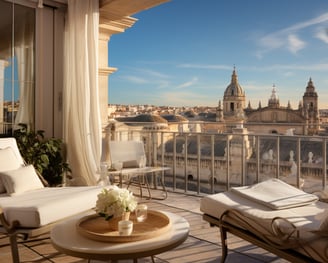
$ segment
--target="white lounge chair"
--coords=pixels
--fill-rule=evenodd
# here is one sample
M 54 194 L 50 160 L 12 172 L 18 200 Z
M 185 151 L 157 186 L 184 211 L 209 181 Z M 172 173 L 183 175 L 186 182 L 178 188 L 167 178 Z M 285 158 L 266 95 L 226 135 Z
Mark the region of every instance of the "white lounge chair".
M 221 262 L 224 262 L 228 253 L 227 242 L 227 232 L 231 233 L 294 263 L 317 262 L 328 262 L 328 203 L 318 201 L 317 196 L 306 193 L 277 179 L 272 179 L 250 186 L 233 188 L 227 192 L 210 195 L 202 198 L 200 208 L 203 213 L 203 219 L 207 221 L 213 226 L 219 227 L 221 232 L 222 252 L 222 257 Z
M 109 141 L 109 150 L 112 166 L 112 167 L 116 167 L 117 163 L 122 164 L 119 170 L 110 172 L 110 174 L 119 176 L 120 186 L 122 186 L 123 176 L 127 176 L 127 182 L 128 188 L 131 183 L 133 183 L 139 186 L 140 193 L 140 197 L 143 197 L 142 186 L 145 185 L 148 192 L 148 197 L 155 199 L 163 199 L 167 198 L 167 193 L 164 182 L 163 176 L 163 172 L 171 168 L 160 166 L 153 166 L 147 165 L 147 160 L 144 148 L 144 143 L 141 141 L 127 140 L 129 141 Z M 162 188 L 164 194 L 164 198 L 154 198 L 151 193 L 151 189 L 148 181 L 147 174 L 152 174 L 154 182 L 155 187 L 157 188 L 157 178 Z M 159 177 L 157 177 L 157 173 L 160 173 Z
M 24 240 L 39 236 L 50 231 L 53 225 L 60 221 L 91 209 L 95 206 L 98 194 L 102 188 L 98 186 L 72 187 L 45 187 L 35 171 L 33 166 L 29 165 L 25 165 L 14 138 L 0 138 L 0 233 L 8 235 L 10 240 L 13 262 L 19 262 L 19 254 L 17 244 L 17 239 L 22 237 Z

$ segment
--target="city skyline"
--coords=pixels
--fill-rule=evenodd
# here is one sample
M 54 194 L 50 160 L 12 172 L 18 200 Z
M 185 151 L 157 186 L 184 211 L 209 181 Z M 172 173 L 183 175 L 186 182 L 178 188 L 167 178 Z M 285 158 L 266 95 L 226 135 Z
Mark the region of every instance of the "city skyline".
M 237 71 L 239 82 L 246 94 L 246 103 L 251 102 L 252 107 L 257 107 L 260 100 L 262 106 L 266 106 L 274 84 L 281 106 L 287 106 L 288 100 L 295 109 L 301 100 L 308 82 L 311 77 L 319 97 L 319 108 L 328 108 L 328 95 L 327 91 L 328 81 L 328 60 L 325 55 L 328 50 L 328 2 L 323 0 L 308 1 L 304 0 L 272 1 L 253 0 L 249 1 L 208 0 L 202 1 L 190 0 L 175 0 L 132 16 L 140 20 L 124 33 L 112 36 L 109 42 L 109 65 L 119 70 L 111 75 L 109 81 L 109 104 L 144 104 L 176 106 L 216 106 L 223 97 L 224 91 L 229 84 L 234 65 Z

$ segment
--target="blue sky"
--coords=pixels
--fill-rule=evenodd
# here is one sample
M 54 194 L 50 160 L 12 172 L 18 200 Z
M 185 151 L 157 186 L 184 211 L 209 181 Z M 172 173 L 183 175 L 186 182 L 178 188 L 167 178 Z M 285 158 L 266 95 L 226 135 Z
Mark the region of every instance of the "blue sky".
M 172 1 L 134 15 L 138 20 L 133 27 L 121 34 L 113 35 L 109 43 L 109 66 L 118 68 L 118 71 L 110 76 L 109 85 L 109 103 L 118 104 L 146 104 L 174 106 L 217 106 L 230 82 L 234 64 L 237 71 L 239 82 L 246 94 L 246 103 L 250 102 L 253 107 L 257 107 L 260 100 L 263 107 L 267 105 L 273 85 L 275 85 L 281 106 L 286 106 L 289 100 L 293 108 L 297 108 L 299 101 L 301 100 L 310 77 L 313 81 L 319 96 L 319 108 L 328 108 L 328 0 L 173 0 Z

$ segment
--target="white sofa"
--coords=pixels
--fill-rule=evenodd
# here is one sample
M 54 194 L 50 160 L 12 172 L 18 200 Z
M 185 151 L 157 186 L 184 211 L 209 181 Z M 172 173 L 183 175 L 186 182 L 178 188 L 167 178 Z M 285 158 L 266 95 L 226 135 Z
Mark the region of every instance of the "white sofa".
M 53 225 L 60 221 L 75 215 L 86 212 L 94 207 L 96 203 L 98 193 L 101 191 L 102 187 L 98 186 L 64 187 L 45 187 L 40 177 L 35 171 L 33 166 L 24 164 L 24 160 L 21 156 L 14 138 L 0 138 L 0 233 L 8 235 L 10 239 L 13 261 L 19 263 L 19 255 L 17 245 L 17 238 L 22 237 L 25 239 L 41 235 L 49 231 Z

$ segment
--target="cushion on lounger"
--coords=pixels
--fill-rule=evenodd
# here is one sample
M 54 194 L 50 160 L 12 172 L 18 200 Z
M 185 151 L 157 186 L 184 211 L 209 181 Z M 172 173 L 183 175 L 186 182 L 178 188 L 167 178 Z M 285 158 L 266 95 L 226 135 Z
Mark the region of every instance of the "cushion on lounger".
M 231 191 L 243 197 L 264 205 L 269 207 L 269 208 L 278 210 L 281 209 L 286 209 L 300 206 L 304 206 L 316 202 L 319 198 L 315 195 L 307 193 L 278 179 L 270 179 L 253 185 L 248 186 L 236 187 L 231 188 Z
M 12 148 L 10 147 L 5 147 L 7 148 L 0 149 L 0 172 L 15 170 L 21 167 L 21 163 L 20 162 L 17 158 Z M 4 193 L 6 190 L 3 184 L 1 176 L 0 177 L 0 193 Z
M 91 209 L 96 206 L 97 196 L 101 191 L 103 187 L 99 186 L 81 186 L 79 187 L 45 187 L 41 189 L 32 190 L 18 195 L 1 197 L 0 200 L 0 207 L 3 209 L 5 217 L 9 223 L 14 220 L 18 220 L 21 227 L 40 227 Z
M 27 191 L 32 190 L 39 189 L 44 187 L 35 170 L 32 164 L 27 166 L 21 167 L 19 169 L 7 171 L 0 173 L 1 175 L 2 181 L 7 193 L 10 195 L 13 195 L 20 194 Z

